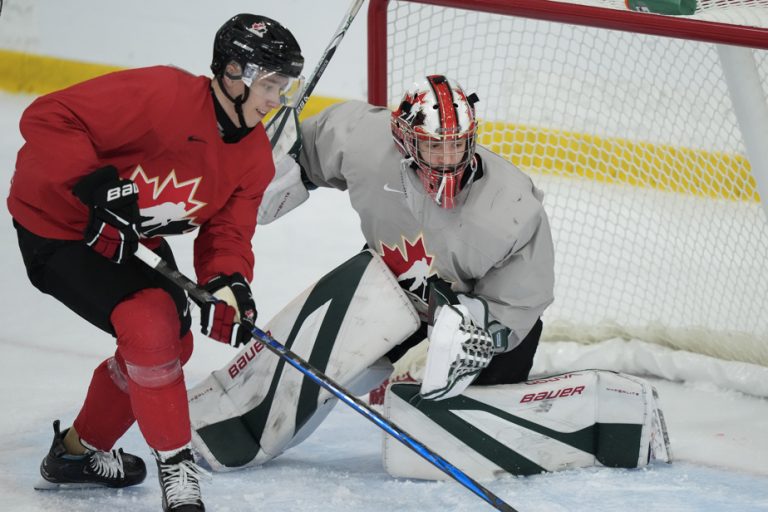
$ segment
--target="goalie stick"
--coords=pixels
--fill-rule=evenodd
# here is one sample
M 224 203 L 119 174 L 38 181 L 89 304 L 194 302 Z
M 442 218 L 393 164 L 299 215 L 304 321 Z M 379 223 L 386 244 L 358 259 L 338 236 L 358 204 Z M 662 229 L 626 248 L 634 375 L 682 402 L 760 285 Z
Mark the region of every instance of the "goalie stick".
M 265 347 L 309 378 L 412 450 L 417 454 L 498 510 L 505 512 L 518 512 L 514 508 L 463 472 L 435 453 L 426 446 L 344 389 L 329 377 L 256 326 L 248 324 L 253 338 L 262 343 Z M 171 268 L 165 261 L 140 243 L 135 256 L 185 291 L 197 302 L 216 301 L 213 295 L 179 272 Z

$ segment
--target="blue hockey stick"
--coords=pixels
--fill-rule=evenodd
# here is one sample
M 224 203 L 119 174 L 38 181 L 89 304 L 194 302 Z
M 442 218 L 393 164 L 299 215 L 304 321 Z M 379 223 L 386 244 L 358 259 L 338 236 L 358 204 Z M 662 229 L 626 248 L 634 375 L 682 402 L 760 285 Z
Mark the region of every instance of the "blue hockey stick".
M 252 336 L 270 350 L 310 379 L 328 391 L 389 434 L 499 511 L 516 512 L 518 511 L 489 490 L 441 457 L 393 423 L 382 416 L 368 405 L 352 395 L 329 377 L 256 326 L 249 326 Z M 170 266 L 152 251 L 140 244 L 135 256 L 186 291 L 192 298 L 199 303 L 217 300 L 213 295 Z

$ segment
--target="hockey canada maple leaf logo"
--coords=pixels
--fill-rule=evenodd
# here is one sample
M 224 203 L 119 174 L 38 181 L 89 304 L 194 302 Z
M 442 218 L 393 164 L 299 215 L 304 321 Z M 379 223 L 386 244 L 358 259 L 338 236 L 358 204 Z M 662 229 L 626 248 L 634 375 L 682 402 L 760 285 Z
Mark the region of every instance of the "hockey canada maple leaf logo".
M 254 22 L 251 26 L 247 28 L 248 31 L 261 38 L 265 35 L 267 31 L 267 27 L 265 22 Z
M 426 303 L 428 296 L 428 279 L 437 272 L 432 270 L 433 255 L 429 255 L 426 250 L 422 234 L 412 242 L 401 236 L 404 246 L 404 253 L 398 246 L 390 247 L 380 241 L 380 253 L 384 261 L 396 277 L 401 286 L 418 297 Z
M 180 234 L 196 229 L 199 225 L 195 220 L 194 213 L 207 204 L 195 199 L 195 194 L 200 184 L 201 177 L 179 182 L 173 169 L 161 182 L 160 177 L 149 178 L 139 165 L 131 177 L 139 189 L 139 207 L 142 220 L 140 232 L 147 237 Z

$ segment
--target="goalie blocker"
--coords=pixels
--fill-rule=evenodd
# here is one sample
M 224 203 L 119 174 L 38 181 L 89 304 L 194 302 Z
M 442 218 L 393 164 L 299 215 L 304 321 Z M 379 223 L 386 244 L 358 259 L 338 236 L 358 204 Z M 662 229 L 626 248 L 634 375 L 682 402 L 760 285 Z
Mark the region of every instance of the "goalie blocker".
M 416 437 L 430 440 L 430 447 L 472 478 L 487 481 L 506 473 L 525 475 L 598 465 L 626 468 L 644 467 L 652 460 L 670 461 L 670 455 L 665 425 L 654 388 L 647 382 L 639 378 L 603 370 L 587 370 L 513 384 L 488 387 L 469 386 L 460 396 L 440 401 L 420 399 L 418 383 L 394 383 L 387 388 L 384 406 L 385 417 Z M 383 444 L 383 462 L 388 473 L 394 477 L 442 480 L 446 475 L 417 457 L 395 440 L 385 436 Z

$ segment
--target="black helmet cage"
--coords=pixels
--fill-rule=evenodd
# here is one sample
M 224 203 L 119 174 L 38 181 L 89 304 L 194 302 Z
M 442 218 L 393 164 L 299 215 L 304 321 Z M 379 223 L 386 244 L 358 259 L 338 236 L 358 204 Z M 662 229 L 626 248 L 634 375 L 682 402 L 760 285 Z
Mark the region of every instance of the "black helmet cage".
M 248 62 L 257 65 L 269 71 L 277 72 L 293 78 L 298 78 L 303 68 L 304 60 L 298 43 L 290 31 L 276 21 L 264 16 L 248 14 L 238 14 L 226 22 L 217 32 L 215 36 L 211 69 L 215 76 L 221 76 L 227 64 L 233 61 L 238 63 L 243 70 Z

